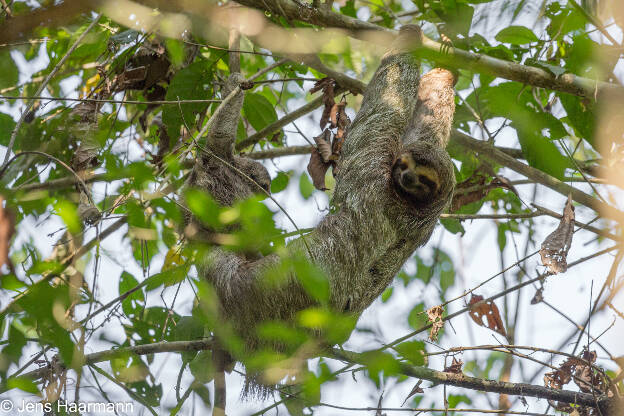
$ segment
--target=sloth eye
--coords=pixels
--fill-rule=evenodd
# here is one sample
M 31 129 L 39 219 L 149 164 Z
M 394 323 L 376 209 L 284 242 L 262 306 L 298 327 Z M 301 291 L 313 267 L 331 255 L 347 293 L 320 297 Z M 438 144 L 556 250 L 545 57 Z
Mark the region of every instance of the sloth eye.
M 436 182 L 429 177 L 425 175 L 418 175 L 418 181 L 422 184 L 428 187 L 430 191 L 434 191 L 437 190 L 438 186 L 437 182 Z

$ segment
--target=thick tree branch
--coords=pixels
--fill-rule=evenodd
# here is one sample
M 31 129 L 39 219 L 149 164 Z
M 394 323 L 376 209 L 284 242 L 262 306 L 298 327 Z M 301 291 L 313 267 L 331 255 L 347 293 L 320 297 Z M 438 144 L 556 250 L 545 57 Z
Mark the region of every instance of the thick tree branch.
M 77 15 L 97 8 L 99 2 L 91 0 L 66 0 L 59 4 L 43 9 L 38 9 L 30 13 L 15 15 L 10 19 L 3 22 L 0 34 L 0 44 L 13 42 L 27 38 L 36 28 L 45 26 L 48 27 L 55 27 L 67 23 Z
M 442 372 L 424 367 L 401 364 L 400 373 L 408 376 L 427 380 L 436 383 L 441 383 L 474 390 L 541 398 L 593 407 L 599 406 L 601 410 L 607 411 L 611 403 L 607 397 L 596 397 L 589 393 L 584 393 L 567 390 L 558 390 L 532 384 L 503 382 L 472 377 L 462 374 Z M 201 340 L 165 342 L 154 343 L 101 351 L 85 355 L 82 365 L 91 365 L 131 354 L 142 355 L 171 352 L 179 352 L 209 350 L 214 346 L 211 339 Z M 330 350 L 332 358 L 355 364 L 366 365 L 367 361 L 365 354 L 334 348 Z M 22 377 L 37 380 L 45 376 L 53 368 L 46 366 L 24 374 Z
M 495 148 L 488 143 L 480 140 L 475 139 L 455 129 L 452 135 L 454 141 L 466 148 L 470 149 L 487 158 L 493 161 L 511 169 L 555 191 L 564 195 L 571 194 L 573 200 L 597 211 L 609 218 L 624 224 L 624 213 L 621 211 L 595 198 L 590 195 L 555 178 L 540 170 L 531 167 L 519 161 Z
M 567 390 L 560 390 L 523 383 L 515 383 L 483 379 L 468 376 L 462 373 L 456 373 L 442 372 L 423 367 L 402 364 L 399 371 L 401 374 L 443 384 L 466 388 L 473 390 L 541 398 L 593 407 L 597 407 L 606 412 L 611 407 L 611 401 L 605 396 L 596 397 L 589 393 L 584 393 Z M 352 363 L 366 365 L 367 361 L 363 354 L 335 348 L 331 350 L 333 358 Z
M 440 64 L 455 68 L 470 70 L 481 73 L 485 73 L 534 86 L 591 98 L 595 98 L 605 93 L 613 94 L 624 98 L 624 88 L 620 85 L 588 79 L 571 74 L 565 74 L 558 77 L 540 68 L 528 66 L 454 48 L 448 50 L 441 44 L 423 36 L 423 41 L 419 51 L 423 56 L 433 59 Z M 387 45 L 398 32 L 371 23 L 362 21 L 321 8 L 303 7 L 292 1 L 286 0 L 238 0 L 239 4 L 284 16 L 288 19 L 298 20 L 320 26 L 346 29 L 354 37 L 375 42 L 382 45 Z
M 213 344 L 212 338 L 207 340 L 179 341 L 163 342 L 111 349 L 112 350 L 105 350 L 85 355 L 82 365 L 89 365 L 111 360 L 112 359 L 125 356 L 129 354 L 144 355 L 157 353 L 195 351 L 208 350 L 212 348 Z M 45 374 L 51 371 L 51 367 L 47 366 L 26 373 L 21 376 L 35 380 L 42 378 Z

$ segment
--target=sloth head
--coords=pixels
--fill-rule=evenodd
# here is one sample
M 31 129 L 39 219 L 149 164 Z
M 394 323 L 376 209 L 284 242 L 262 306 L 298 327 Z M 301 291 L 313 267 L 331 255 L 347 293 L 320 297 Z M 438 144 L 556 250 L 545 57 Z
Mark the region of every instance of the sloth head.
M 254 183 L 249 183 L 251 192 L 258 194 L 263 194 L 257 186 L 258 184 L 262 189 L 268 193 L 270 193 L 271 178 L 267 170 L 260 162 L 246 158 L 238 157 L 236 159 L 237 168 L 247 175 Z
M 398 194 L 409 202 L 418 207 L 447 200 L 454 186 L 454 175 L 452 163 L 446 152 L 438 147 L 426 142 L 418 142 L 412 144 L 397 157 L 392 167 L 392 178 L 394 187 Z

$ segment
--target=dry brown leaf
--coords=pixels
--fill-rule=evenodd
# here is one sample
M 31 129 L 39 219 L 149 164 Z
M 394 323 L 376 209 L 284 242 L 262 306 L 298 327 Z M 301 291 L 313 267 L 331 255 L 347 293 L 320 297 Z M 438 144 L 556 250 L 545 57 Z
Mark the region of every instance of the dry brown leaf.
M 307 169 L 313 181 L 314 188 L 321 190 L 327 190 L 325 183 L 325 175 L 330 165 L 330 164 L 324 162 L 322 156 L 318 150 L 314 149 L 311 154 Z
M 548 267 L 549 271 L 554 274 L 565 272 L 567 269 L 567 255 L 571 247 L 574 229 L 575 212 L 572 203 L 571 195 L 569 195 L 563 212 L 563 216 L 556 230 L 546 237 L 541 246 L 540 253 L 543 264 Z
M 317 148 L 322 158 L 323 162 L 328 163 L 331 159 L 332 153 L 333 155 L 331 142 L 330 140 L 331 136 L 331 132 L 326 128 L 321 135 L 313 138 L 316 144 L 317 144 Z
M 337 129 L 336 134 L 334 140 L 334 147 L 333 145 L 334 154 L 339 155 L 341 151 L 348 128 L 351 122 L 345 111 L 346 102 L 339 103 L 336 125 Z
M 463 361 L 453 357 L 452 364 L 449 366 L 445 367 L 444 372 L 459 374 L 463 373 L 462 372 Z
M 607 388 L 602 377 L 595 373 L 591 366 L 595 361 L 597 357 L 596 352 L 585 349 L 580 358 L 574 357 L 570 357 L 561 364 L 559 368 L 544 375 L 544 382 L 545 386 L 556 389 L 560 389 L 569 382 L 573 380 L 582 392 L 591 393 L 601 393 L 605 392 Z
M 469 313 L 474 322 L 481 326 L 484 326 L 506 337 L 506 332 L 500 314 L 498 307 L 491 301 L 480 303 L 484 298 L 481 296 L 473 294 L 469 302 L 469 305 L 471 309 Z M 483 317 L 486 317 L 486 323 L 483 322 Z
M 326 77 L 316 81 L 314 85 L 309 91 L 310 93 L 314 93 L 321 90 L 324 90 L 329 83 L 330 85 L 333 81 L 334 80 L 328 77 Z
M 407 400 L 413 396 L 418 393 L 424 393 L 424 390 L 419 386 L 422 384 L 423 380 L 421 378 L 415 385 L 405 399 L 401 406 L 403 406 L 407 401 Z
M 281 129 L 280 131 L 277 132 L 273 134 L 269 140 L 269 142 L 276 144 L 280 144 L 280 140 L 279 140 L 282 133 Z
M 3 266 L 6 265 L 11 273 L 14 273 L 14 268 L 9 256 L 10 242 L 15 230 L 15 218 L 13 213 L 4 206 L 4 198 L 0 195 L 0 274 L 4 274 L 3 270 Z
M 324 129 L 326 125 L 330 122 L 330 120 L 332 109 L 335 105 L 334 95 L 335 95 L 334 91 L 336 84 L 334 80 L 326 77 L 316 82 L 314 86 L 310 90 L 311 94 L 321 90 L 323 91 L 323 101 L 324 107 L 322 115 L 320 121 L 320 128 Z
M 426 311 L 429 321 L 432 325 L 429 336 L 430 341 L 436 341 L 438 336 L 439 331 L 441 330 L 444 324 L 442 317 L 444 311 L 443 307 L 438 305 L 431 308 Z
M 330 127 L 334 129 L 337 125 L 339 106 L 342 103 L 335 103 L 332 107 L 330 111 Z
M 345 112 L 346 101 L 342 101 L 338 103 L 335 103 L 332 107 L 330 111 L 330 122 L 331 128 L 334 128 L 339 127 L 339 123 L 341 122 L 341 115 L 346 113 Z
M 483 174 L 481 170 L 477 169 L 473 175 L 456 186 L 454 195 L 451 204 L 450 212 L 455 212 L 465 205 L 479 201 L 487 196 L 491 190 L 498 188 L 504 188 L 509 190 L 518 195 L 516 190 L 507 178 L 500 176 L 496 176 L 491 182 L 486 184 L 487 176 Z
M 536 292 L 530 303 L 534 305 L 542 302 L 543 300 L 543 293 L 544 289 L 545 288 L 541 287 Z
M 518 192 L 509 179 L 499 175 L 494 178 L 490 184 L 491 185 L 507 189 L 512 192 L 517 196 L 519 196 Z

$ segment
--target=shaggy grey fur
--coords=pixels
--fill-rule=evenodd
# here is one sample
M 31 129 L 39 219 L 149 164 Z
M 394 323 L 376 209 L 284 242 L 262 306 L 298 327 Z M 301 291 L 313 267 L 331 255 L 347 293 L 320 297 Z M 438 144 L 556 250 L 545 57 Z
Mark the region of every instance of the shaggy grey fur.
M 358 314 L 366 308 L 380 295 L 415 249 L 428 241 L 440 214 L 449 204 L 455 182 L 452 162 L 444 149 L 447 144 L 454 110 L 453 77 L 448 71 L 436 69 L 422 78 L 419 85 L 419 64 L 407 49 L 421 38 L 420 29 L 414 25 L 402 29 L 398 40 L 384 57 L 365 93 L 361 108 L 350 128 L 338 167 L 340 172 L 332 201 L 335 211 L 324 218 L 314 231 L 305 237 L 309 251 L 300 237 L 286 246 L 290 252 L 305 255 L 327 274 L 331 287 L 330 304 L 335 310 Z M 214 287 L 224 313 L 251 349 L 258 346 L 254 331 L 256 324 L 265 320 L 291 320 L 298 311 L 316 305 L 292 273 L 281 286 L 268 288 L 261 277 L 281 261 L 276 254 L 252 261 L 243 256 L 216 247 L 198 266 L 200 274 L 210 281 Z M 237 173 L 217 161 L 210 154 L 203 154 L 197 161 L 190 183 L 208 191 L 222 204 L 228 205 L 257 191 Z M 406 190 L 396 185 L 392 178 L 392 166 L 400 155 L 410 156 L 416 165 L 432 169 L 439 179 L 439 185 L 427 200 L 415 202 Z M 230 155 L 241 105 L 233 104 L 233 111 L 216 125 L 220 127 L 209 137 L 208 144 L 241 170 L 254 173 L 258 178 L 266 180 L 266 171 L 255 165 L 244 165 L 252 161 Z

